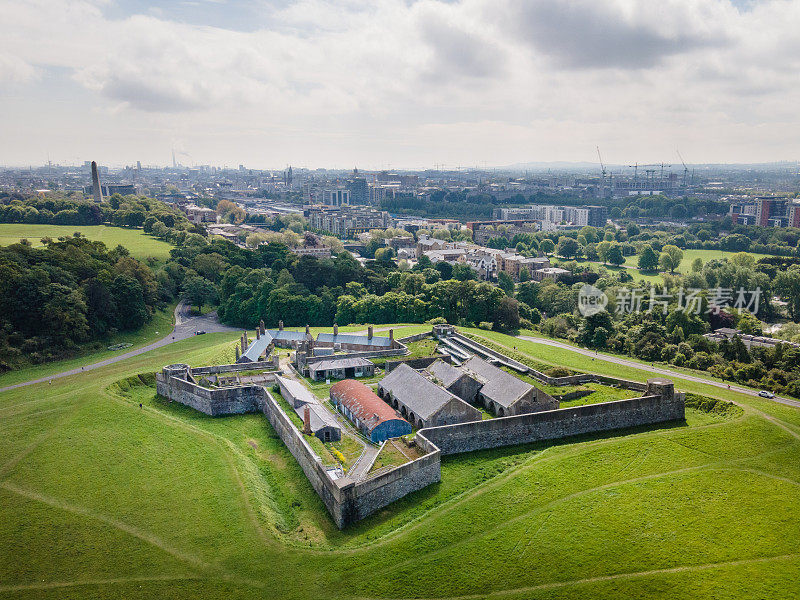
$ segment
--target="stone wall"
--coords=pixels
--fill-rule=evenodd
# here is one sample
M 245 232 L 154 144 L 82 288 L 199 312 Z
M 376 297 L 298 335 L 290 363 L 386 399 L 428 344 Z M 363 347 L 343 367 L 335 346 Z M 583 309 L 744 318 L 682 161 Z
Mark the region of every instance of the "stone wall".
M 251 413 L 260 411 L 262 401 L 260 393 L 261 387 L 257 386 L 245 386 L 215 389 L 206 388 L 186 380 L 160 372 L 156 376 L 156 383 L 157 393 L 169 399 L 191 407 L 210 416 Z
M 432 333 L 431 331 L 427 331 L 422 333 L 418 334 L 411 335 L 404 337 L 398 339 L 397 341 L 401 343 L 406 344 L 424 339 L 428 337 L 431 337 Z
M 418 459 L 375 477 L 361 482 L 353 482 L 350 478 L 331 479 L 320 460 L 268 391 L 263 389 L 264 398 L 263 411 L 273 428 L 297 461 L 339 528 L 343 527 L 362 519 L 383 507 L 408 494 L 440 480 L 440 456 L 437 448 L 425 440 L 423 448 L 430 453 Z
M 202 367 L 198 367 L 190 369 L 191 375 L 207 375 L 234 372 L 257 370 L 275 370 L 276 366 L 274 360 L 265 360 L 267 361 L 241 363 Z
M 384 367 L 385 371 L 389 373 L 401 364 L 407 364 L 413 369 L 418 370 L 426 368 L 438 359 L 449 364 L 451 363 L 451 355 L 436 355 L 434 356 L 403 360 L 386 360 Z
M 384 350 L 351 352 L 344 354 L 337 354 L 333 355 L 304 357 L 303 363 L 307 365 L 326 360 L 353 358 L 376 358 L 406 355 L 407 349 L 404 345 L 402 348 L 397 348 Z
M 442 455 L 562 438 L 589 433 L 628 428 L 637 426 L 685 419 L 683 395 L 668 397 L 661 395 L 650 395 L 638 398 L 486 420 L 470 423 L 423 429 L 418 432 L 417 437 L 421 435 L 440 449 Z
M 334 521 L 340 529 L 352 521 L 347 515 L 350 508 L 345 506 L 347 496 L 345 490 L 350 490 L 354 484 L 348 479 L 340 479 L 334 480 L 329 476 L 320 459 L 305 440 L 303 434 L 297 429 L 272 396 L 266 389 L 261 387 L 264 399 L 263 411 L 270 424 L 298 463 L 314 489 L 320 497 Z
M 423 447 L 429 450 L 429 454 L 377 476 L 357 483 L 348 492 L 348 511 L 347 516 L 354 522 L 360 520 L 399 499 L 411 493 L 424 488 L 433 483 L 441 481 L 440 452 L 426 439 Z

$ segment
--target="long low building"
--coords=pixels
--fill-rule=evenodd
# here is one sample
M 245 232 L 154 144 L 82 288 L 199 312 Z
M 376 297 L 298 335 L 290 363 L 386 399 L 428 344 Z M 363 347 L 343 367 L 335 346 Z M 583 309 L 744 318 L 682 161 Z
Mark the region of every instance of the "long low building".
M 365 358 L 355 357 L 336 358 L 334 355 L 330 359 L 308 364 L 308 370 L 310 378 L 316 381 L 321 380 L 369 377 L 375 374 L 375 364 Z
M 316 437 L 323 441 L 339 441 L 341 437 L 341 428 L 335 417 L 328 409 L 321 405 L 319 399 L 300 383 L 286 377 L 276 376 L 275 380 L 283 397 L 292 407 L 304 422 L 308 419 L 307 426 Z
M 413 431 L 411 424 L 402 418 L 367 386 L 357 380 L 347 379 L 334 384 L 330 389 L 330 398 L 336 408 L 350 420 L 367 438 L 376 443 L 395 437 L 409 434 Z
M 481 412 L 403 362 L 378 383 L 378 394 L 390 404 L 415 426 L 419 428 L 455 424 L 481 420 Z

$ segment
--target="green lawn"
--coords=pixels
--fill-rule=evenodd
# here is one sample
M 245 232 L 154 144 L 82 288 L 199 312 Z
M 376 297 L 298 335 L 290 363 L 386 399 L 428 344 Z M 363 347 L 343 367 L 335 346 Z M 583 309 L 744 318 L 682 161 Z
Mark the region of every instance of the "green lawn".
M 114 383 L 176 361 L 204 365 L 230 346 L 236 334 L 209 334 L 173 344 L 96 371 L 0 394 L 0 598 L 455 598 L 700 598 L 796 598 L 800 563 L 800 410 L 697 383 L 698 393 L 742 403 L 738 413 L 690 408 L 686 423 L 445 457 L 441 482 L 402 499 L 343 532 L 336 529 L 295 461 L 260 414 L 213 418 L 156 397 L 151 386 Z M 647 371 L 594 361 L 571 352 L 477 330 L 542 362 L 644 381 Z
M 40 238 L 49 237 L 56 239 L 60 237 L 71 236 L 76 232 L 80 232 L 84 236 L 92 240 L 101 241 L 110 249 L 120 245 L 126 247 L 133 257 L 142 260 L 152 257 L 160 262 L 166 261 L 172 248 L 170 244 L 147 235 L 142 230 L 113 227 L 103 225 L 91 226 L 79 226 L 35 224 L 0 224 L 0 246 L 6 246 L 18 242 L 23 238 L 27 239 L 35 246 L 41 246 Z
M 684 256 L 678 269 L 679 273 L 687 273 L 691 272 L 691 266 L 693 261 L 697 258 L 701 258 L 704 264 L 710 260 L 728 258 L 737 253 L 728 251 L 714 250 L 690 249 L 683 250 Z M 638 255 L 626 257 L 625 265 L 638 268 Z M 748 253 L 757 260 L 769 255 L 754 253 Z

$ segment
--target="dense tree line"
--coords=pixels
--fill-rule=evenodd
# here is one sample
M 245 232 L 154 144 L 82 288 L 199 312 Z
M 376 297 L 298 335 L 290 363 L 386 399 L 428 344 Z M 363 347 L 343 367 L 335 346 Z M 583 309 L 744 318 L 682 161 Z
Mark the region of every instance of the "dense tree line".
M 156 308 L 163 303 L 158 284 L 151 269 L 128 255 L 128 250 L 119 246 L 111 251 L 102 243 L 76 236 L 59 241 L 46 239 L 44 248 L 34 248 L 29 244 L 20 243 L 0 248 L 0 310 L 4 316 L 0 337 L 0 370 L 12 369 L 21 361 L 42 362 L 66 356 L 81 344 L 103 338 L 108 333 L 119 330 L 136 330 L 147 322 Z
M 147 220 L 148 230 L 157 222 L 161 222 L 164 227 L 172 228 L 181 223 L 188 224 L 186 217 L 180 212 L 157 200 L 143 196 L 123 196 L 116 194 L 109 197 L 108 201 L 101 204 L 85 199 L 82 194 L 63 195 L 53 192 L 43 197 L 39 196 L 25 197 L 17 193 L 0 196 L 0 223 L 48 224 L 82 226 L 106 224 L 114 226 L 136 228 L 144 226 Z

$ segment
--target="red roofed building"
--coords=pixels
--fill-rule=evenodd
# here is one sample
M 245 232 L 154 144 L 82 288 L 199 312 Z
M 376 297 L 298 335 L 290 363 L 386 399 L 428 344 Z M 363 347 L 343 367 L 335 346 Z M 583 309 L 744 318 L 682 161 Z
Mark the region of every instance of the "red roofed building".
M 330 398 L 338 410 L 354 423 L 361 432 L 372 441 L 377 443 L 387 439 L 412 433 L 412 427 L 406 420 L 398 417 L 395 411 L 379 397 L 366 385 L 358 381 L 347 379 L 334 384 L 330 389 Z

